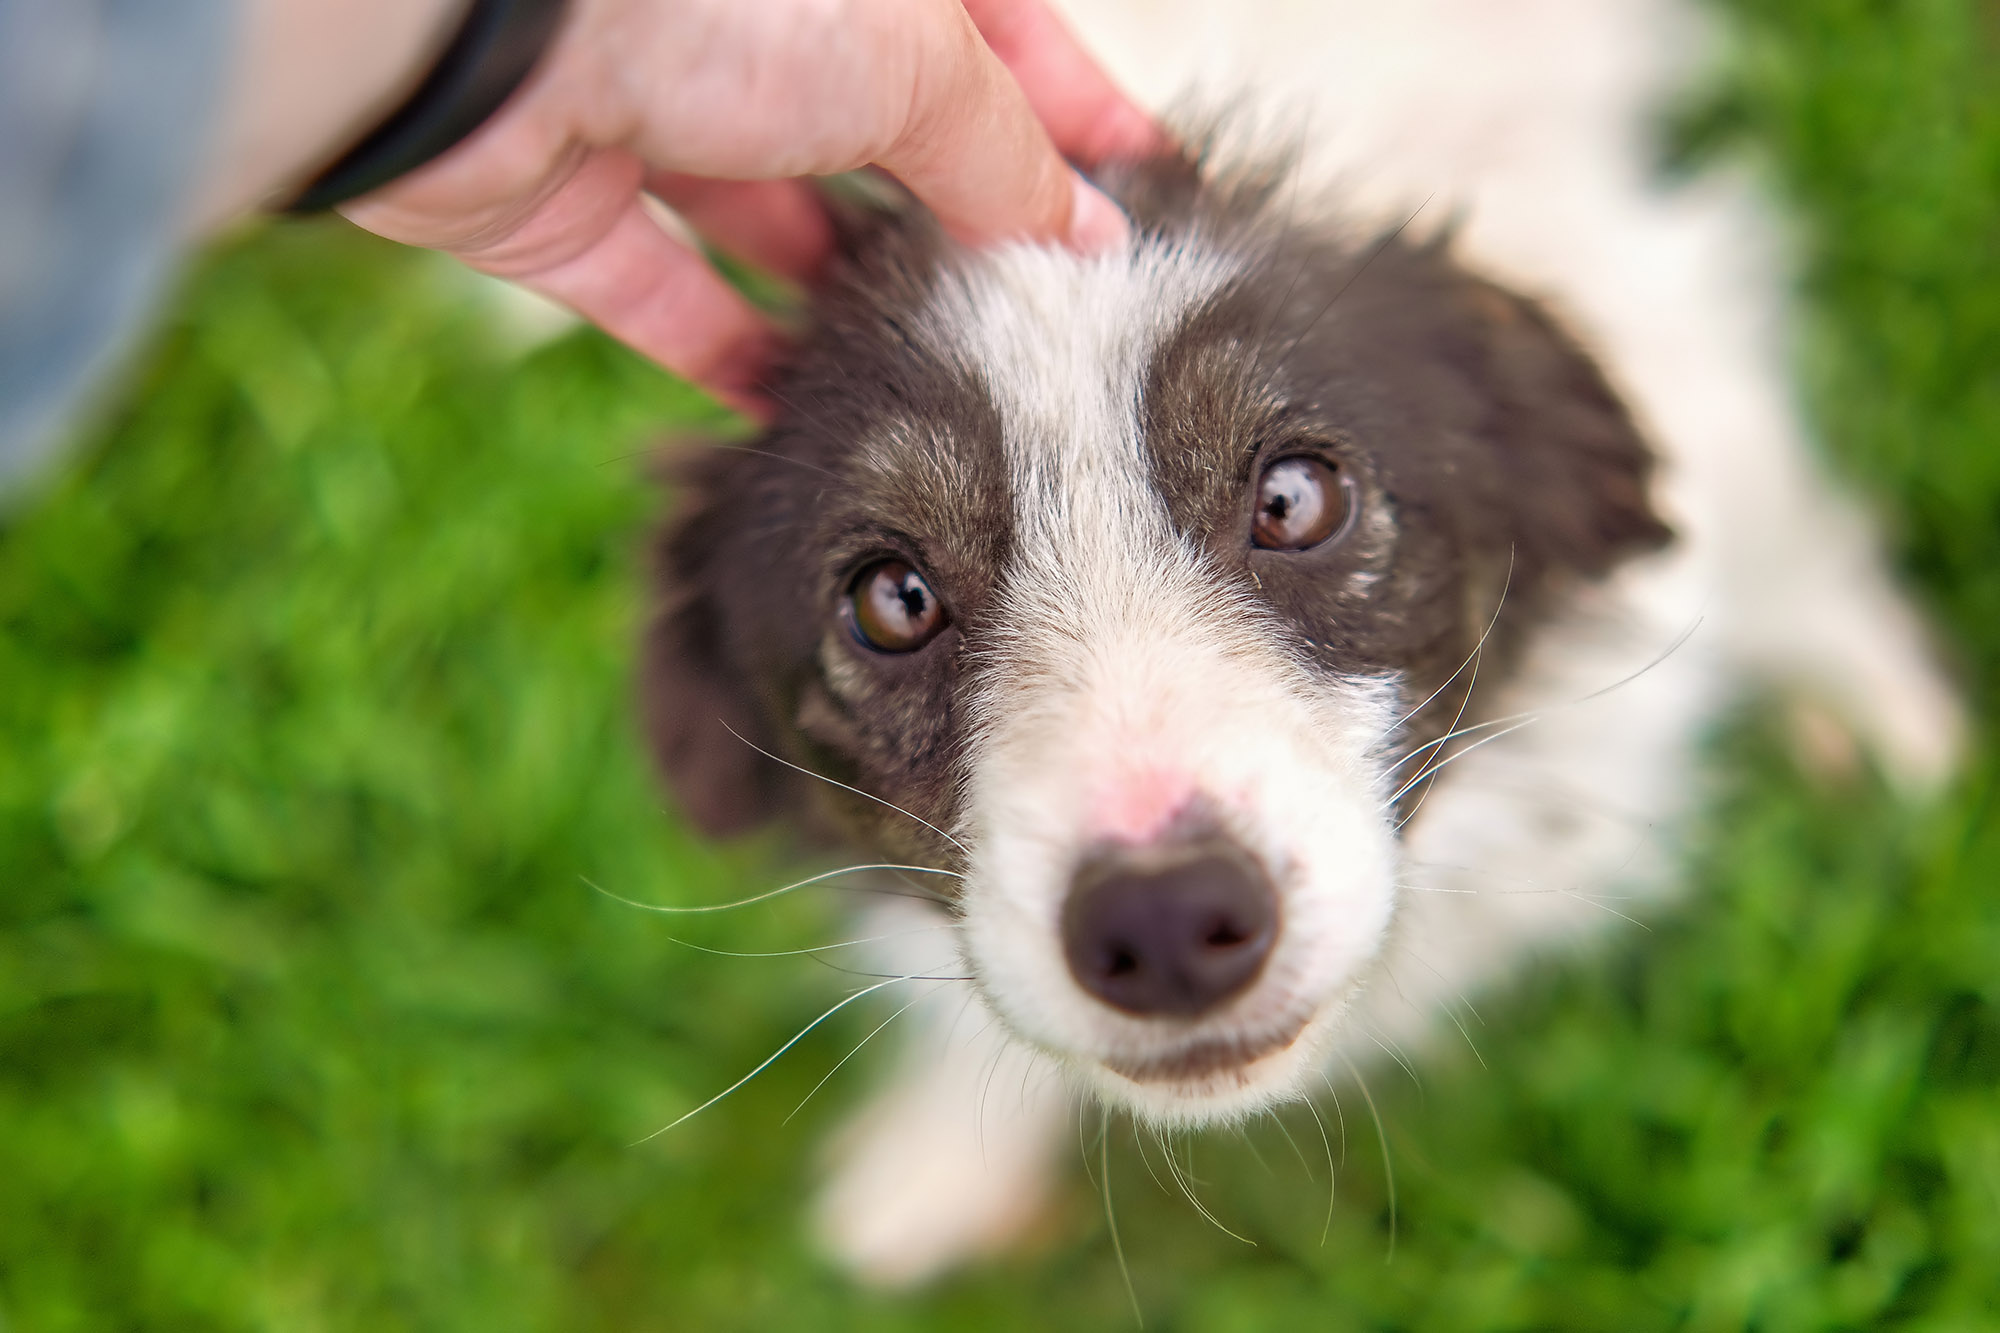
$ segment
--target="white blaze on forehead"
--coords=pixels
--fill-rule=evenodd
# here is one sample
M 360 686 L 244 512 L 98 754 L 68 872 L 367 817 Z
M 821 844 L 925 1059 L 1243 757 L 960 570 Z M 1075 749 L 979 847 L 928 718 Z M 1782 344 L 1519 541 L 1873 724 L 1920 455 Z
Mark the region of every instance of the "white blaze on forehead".
M 927 332 L 984 384 L 998 411 L 1013 488 L 1018 543 L 1027 558 L 1120 538 L 1155 546 L 1172 541 L 1159 498 L 1152 489 L 1138 415 L 1147 363 L 1166 337 L 1240 271 L 1240 263 L 1187 239 L 1169 243 L 1154 238 L 1129 251 L 1089 258 L 1047 248 L 1019 246 L 980 257 L 945 276 L 927 311 Z

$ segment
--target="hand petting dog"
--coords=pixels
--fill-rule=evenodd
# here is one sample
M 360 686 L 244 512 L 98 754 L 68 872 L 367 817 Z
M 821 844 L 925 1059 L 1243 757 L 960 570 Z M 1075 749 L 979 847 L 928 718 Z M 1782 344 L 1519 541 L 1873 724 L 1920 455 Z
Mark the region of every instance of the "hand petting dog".
M 395 240 L 443 250 L 567 305 L 652 359 L 762 416 L 753 388 L 774 342 L 768 325 L 699 253 L 658 226 L 641 201 L 648 193 L 671 205 L 710 245 L 792 278 L 810 278 L 831 250 L 831 230 L 805 177 L 874 166 L 895 175 L 963 241 L 1042 240 L 1093 251 L 1128 235 L 1121 212 L 1065 162 L 1138 155 L 1159 146 L 1159 131 L 1111 83 L 1040 0 L 574 0 L 559 36 L 527 83 L 482 127 L 442 157 L 342 209 L 357 224 Z M 230 119 L 237 141 L 259 148 L 219 154 L 220 180 L 208 191 L 211 215 L 291 185 L 404 93 L 450 16 L 366 0 L 337 33 L 291 4 L 265 6 L 250 27 Z M 372 52 L 373 78 L 324 80 L 326 44 L 360 30 L 369 8 L 381 9 L 400 62 Z

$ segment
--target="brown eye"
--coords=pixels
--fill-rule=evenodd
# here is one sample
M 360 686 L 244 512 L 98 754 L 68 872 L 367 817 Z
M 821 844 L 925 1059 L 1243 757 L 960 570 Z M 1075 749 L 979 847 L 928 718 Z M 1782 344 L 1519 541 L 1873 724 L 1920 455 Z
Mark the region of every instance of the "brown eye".
M 1301 551 L 1316 547 L 1334 536 L 1344 526 L 1352 507 L 1349 483 L 1333 464 L 1315 457 L 1296 456 L 1278 460 L 1265 469 L 1259 481 L 1253 523 L 1253 542 L 1260 548 L 1283 551 Z
M 849 587 L 844 607 L 856 636 L 869 647 L 888 653 L 911 653 L 928 642 L 946 625 L 944 611 L 930 587 L 916 568 L 899 559 L 883 559 L 863 568 Z

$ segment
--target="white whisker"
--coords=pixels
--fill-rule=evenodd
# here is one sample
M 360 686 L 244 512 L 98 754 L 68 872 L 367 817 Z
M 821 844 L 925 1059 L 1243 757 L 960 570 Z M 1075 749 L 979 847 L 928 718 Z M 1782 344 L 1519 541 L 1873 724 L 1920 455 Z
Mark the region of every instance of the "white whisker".
M 1651 933 L 1651 927 L 1644 922 L 1601 901 L 1595 896 L 1582 894 L 1565 889 L 1552 890 L 1561 896 L 1586 903 L 1612 915 L 1646 932 Z
M 748 1073 L 724 1090 L 671 1122 L 629 1145 L 636 1147 L 672 1130 L 689 1119 L 719 1102 L 755 1078 L 822 1023 L 845 1007 L 868 995 L 900 982 L 916 978 L 898 975 L 854 992 L 831 1006 L 780 1046 Z
M 730 903 L 690 906 L 661 905 L 637 901 L 609 891 L 586 877 L 578 876 L 588 886 L 600 894 L 624 905 L 648 912 L 677 915 L 714 913 L 731 910 L 769 900 L 799 889 L 847 875 L 869 871 L 900 871 L 940 875 L 963 879 L 963 874 L 943 868 L 883 863 L 848 866 L 814 875 L 781 887 Z
M 1138 1327 L 1143 1330 L 1144 1326 L 1143 1312 L 1139 1302 L 1116 1222 L 1112 1196 L 1108 1149 L 1110 1112 L 1106 1109 L 1101 1116 L 1099 1143 L 1099 1164 L 1106 1215 L 1107 1226 L 1120 1272 Z
M 1421 1099 L 1424 1094 L 1423 1083 L 1415 1068 L 1398 1047 L 1385 1041 L 1372 1030 L 1364 1029 L 1364 1035 L 1395 1062 L 1410 1078 Z
M 1453 1004 L 1447 1001 L 1441 1006 L 1461 1035 L 1483 1070 L 1489 1068 L 1482 1054 L 1470 1035 L 1469 1031 L 1460 1019 Z M 1441 980 L 1445 979 L 1438 969 L 1413 952 L 1408 952 L 1410 957 L 1424 966 Z M 1477 1012 L 1461 992 L 1457 992 L 1457 1003 L 1463 1004 L 1474 1013 L 1475 1018 L 1479 1018 Z M 1394 980 L 1393 972 L 1385 965 L 1385 969 Z M 1418 1007 L 1412 1004 L 1413 1010 Z
M 850 976 L 891 980 L 904 980 L 954 982 L 969 982 L 975 979 L 969 975 L 940 975 L 924 972 L 897 975 L 842 966 L 816 953 L 804 955 L 811 961 L 831 970 Z
M 1549 886 L 1513 889 L 1502 888 L 1452 887 L 1398 881 L 1392 886 L 1400 890 L 1445 895 L 1485 896 L 1530 896 L 1566 894 L 1586 901 L 1601 902 L 1642 901 L 1643 894 L 1590 894 Z
M 748 959 L 793 957 L 815 955 L 824 951 L 908 938 L 940 929 L 958 929 L 960 924 L 955 921 L 941 921 L 930 925 L 872 937 L 866 937 L 835 942 L 829 944 L 782 950 L 760 951 L 738 951 L 715 948 L 677 937 L 666 937 L 671 942 L 696 951 L 716 956 Z
M 1095 1191 L 1098 1187 L 1098 1180 L 1090 1160 L 1089 1147 L 1084 1131 L 1084 1120 L 1086 1108 L 1090 1104 L 1087 1098 L 1076 1098 L 1077 1118 L 1077 1138 L 1080 1160 L 1087 1178 Z
M 783 1120 L 780 1124 L 789 1124 L 819 1090 L 850 1060 L 878 1034 L 910 1008 L 922 1000 L 937 993 L 937 986 L 909 1000 L 893 1012 L 851 1048 L 848 1053 L 835 1063 Z
M 1320 1244 L 1323 1248 L 1329 1236 L 1334 1210 L 1337 1187 L 1337 1177 L 1330 1140 L 1322 1117 L 1310 1098 L 1306 1098 L 1305 1103 L 1314 1120 L 1323 1143 L 1329 1177 L 1329 1194 Z M 1344 1153 L 1344 1129 L 1343 1125 L 1343 1157 Z
M 1384 1125 L 1379 1110 L 1363 1077 L 1352 1061 L 1342 1056 L 1361 1091 L 1377 1130 L 1384 1168 L 1389 1218 L 1389 1240 L 1385 1263 L 1392 1263 L 1395 1255 L 1398 1231 L 1397 1196 L 1391 1156 Z
M 1446 731 L 1448 735 L 1457 731 L 1470 704 L 1477 684 L 1480 662 L 1480 650 L 1476 648 L 1473 655 L 1472 673 L 1458 709 Z M 1423 807 L 1431 791 L 1435 789 L 1434 785 L 1420 794 L 1414 806 L 1398 823 L 1398 829 L 1412 820 Z M 1434 774 L 1443 764 L 1427 765 L 1412 782 L 1399 791 L 1391 803 L 1427 774 Z M 1442 756 L 1444 752 L 1441 747 L 1433 757 Z M 1480 643 L 1483 647 L 1484 639 L 1483 635 Z
M 1385 737 L 1398 731 L 1433 701 L 1469 667 L 1475 667 L 1475 680 L 1467 685 L 1466 702 L 1470 699 L 1473 686 L 1476 685 L 1476 662 L 1495 627 L 1506 602 L 1515 565 L 1515 552 L 1510 545 L 1510 557 L 1508 569 L 1499 600 L 1493 613 L 1475 646 L 1456 670 L 1421 702 L 1407 712 L 1387 729 Z M 1460 712 L 1462 718 L 1465 705 L 1462 701 Z
M 904 896 L 935 903 L 947 909 L 955 909 L 959 905 L 957 899 L 929 891 L 908 879 L 899 869 L 890 871 L 891 877 L 902 883 L 908 891 Z M 957 872 L 953 872 L 956 877 L 962 881 L 966 880 L 966 876 Z M 893 893 L 893 890 L 882 890 L 886 893 Z
M 990 1095 L 992 1083 L 1007 1052 L 1008 1048 L 1004 1036 L 986 1062 L 981 1082 L 981 1092 L 975 1115 L 975 1129 L 981 1157 L 982 1166 L 986 1165 L 986 1149 L 984 1135 L 984 1116 Z
M 1264 1112 L 1285 1139 L 1299 1161 L 1307 1179 L 1311 1181 L 1311 1168 L 1294 1138 L 1290 1133 L 1278 1109 L 1274 1107 Z
M 1425 892 L 1474 894 L 1488 892 L 1503 895 L 1531 896 L 1542 895 L 1560 896 L 1578 901 L 1594 907 L 1650 933 L 1652 928 L 1646 923 L 1628 914 L 1608 905 L 1609 901 L 1621 901 L 1625 899 L 1609 895 L 1588 894 L 1557 887 L 1535 889 L 1491 890 L 1457 889 L 1433 889 L 1422 886 L 1402 886 Z
M 1340 1168 L 1344 1170 L 1347 1156 L 1347 1135 L 1345 1125 L 1344 1110 L 1330 1077 L 1323 1069 L 1320 1075 L 1322 1083 L 1327 1089 L 1335 1107 L 1341 1145 L 1340 1156 Z
M 1239 1140 L 1250 1153 L 1265 1175 L 1275 1181 L 1278 1177 L 1250 1137 L 1246 1125 L 1238 1124 L 1234 1130 Z
M 1169 1174 L 1182 1193 L 1199 1214 L 1224 1234 L 1247 1245 L 1255 1247 L 1256 1243 L 1234 1231 L 1221 1222 L 1197 1197 L 1187 1177 L 1183 1175 L 1168 1143 L 1156 1133 L 1156 1140 L 1165 1158 Z
M 1636 902 L 1646 900 L 1643 894 L 1624 894 L 1587 893 L 1518 876 L 1509 876 L 1439 863 L 1414 863 L 1473 874 L 1490 874 L 1494 878 L 1508 878 L 1532 887 L 1520 888 L 1491 888 L 1431 886 L 1399 881 L 1394 886 L 1400 890 L 1444 894 L 1511 896 L 1562 896 L 1596 907 L 1650 933 L 1651 926 L 1609 905 L 1613 902 Z
M 1501 730 L 1485 736 L 1460 750 L 1441 758 L 1434 756 L 1435 762 L 1426 765 L 1390 797 L 1387 804 L 1392 806 L 1416 785 L 1485 745 L 1501 739 L 1542 719 L 1540 714 L 1524 718 Z M 1466 728 L 1455 735 L 1464 735 L 1480 729 L 1480 725 Z M 1406 816 L 1396 824 L 1399 829 L 1407 822 L 1410 816 Z
M 1321 309 L 1300 331 L 1277 357 L 1276 364 L 1282 366 L 1308 335 L 1357 281 L 1363 276 L 1373 264 L 1403 233 L 1435 198 L 1435 193 L 1429 195 L 1391 232 L 1379 241 Z
M 1588 703 L 1627 685 L 1653 670 L 1679 650 L 1699 629 L 1705 618 L 1697 617 L 1659 655 L 1626 677 L 1578 698 L 1535 712 L 1524 712 L 1486 720 L 1458 729 L 1416 748 L 1390 765 L 1385 772 L 1391 773 L 1417 756 L 1460 737 L 1495 727 L 1507 726 L 1510 731 L 1516 729 L 1511 724 L 1523 724 L 1539 720 L 1551 714 Z M 1388 800 L 1390 805 L 1426 774 L 1421 772 Z
M 813 771 L 764 749 L 737 732 L 724 720 L 718 717 L 717 721 L 737 739 L 753 750 L 771 760 L 804 775 L 844 790 L 904 815 L 941 837 L 969 857 L 970 853 L 963 843 L 937 826 L 899 805 L 861 789 Z
M 1134 1124 L 1134 1143 L 1143 1163 L 1157 1186 L 1164 1195 L 1174 1193 L 1154 1168 L 1150 1156 L 1145 1147 L 1144 1136 Z

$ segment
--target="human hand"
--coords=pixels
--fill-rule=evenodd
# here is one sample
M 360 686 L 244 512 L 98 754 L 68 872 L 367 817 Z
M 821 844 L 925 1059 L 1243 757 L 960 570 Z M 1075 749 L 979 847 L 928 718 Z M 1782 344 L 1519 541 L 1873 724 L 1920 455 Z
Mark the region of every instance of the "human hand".
M 436 161 L 342 210 L 360 226 L 397 240 L 439 249 L 566 304 L 639 351 L 758 416 L 769 410 L 753 391 L 774 343 L 767 324 L 701 256 L 662 229 L 642 206 L 642 190 L 660 197 L 713 245 L 791 278 L 810 278 L 831 250 L 831 230 L 814 191 L 802 178 L 875 165 L 898 177 L 958 239 L 975 244 L 1017 237 L 1101 249 L 1128 234 L 1122 213 L 1063 163 L 1062 154 L 1087 162 L 1148 151 L 1160 142 L 1153 123 L 1119 94 L 1039 0 L 578 0 L 560 37 L 528 84 L 477 133 Z

